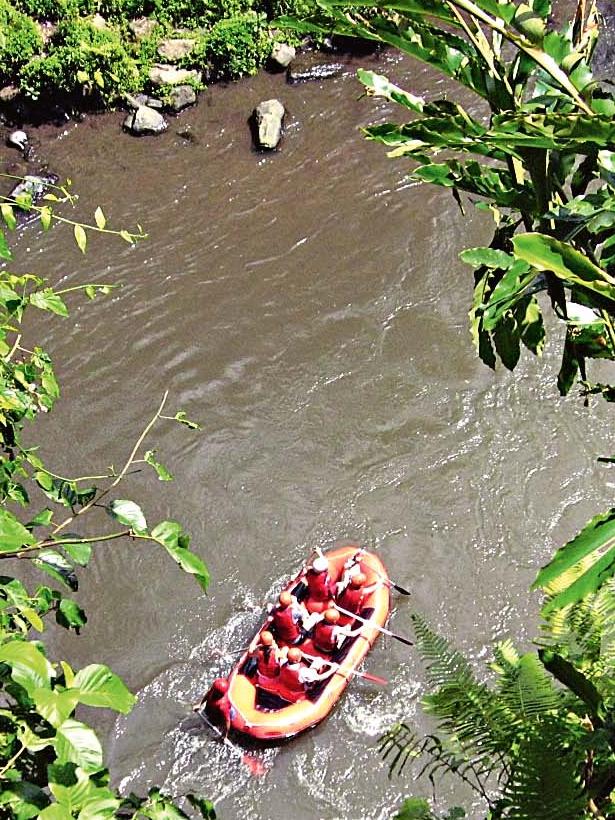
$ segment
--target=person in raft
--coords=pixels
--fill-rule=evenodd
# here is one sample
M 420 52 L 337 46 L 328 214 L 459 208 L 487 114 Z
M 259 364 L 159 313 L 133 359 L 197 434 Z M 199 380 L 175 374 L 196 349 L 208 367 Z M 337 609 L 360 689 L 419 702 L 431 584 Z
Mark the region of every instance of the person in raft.
M 264 678 L 269 679 L 278 677 L 280 669 L 280 661 L 281 653 L 276 644 L 272 632 L 265 630 L 260 633 L 260 641 L 254 652 L 253 656 L 256 661 L 256 671 L 259 678 Z
M 366 587 L 367 576 L 363 572 L 359 572 L 351 576 L 349 584 L 339 593 L 336 599 L 336 603 L 345 610 L 354 614 L 359 614 L 363 607 L 363 603 L 367 596 L 379 586 L 380 581 Z M 353 621 L 354 619 L 344 613 L 340 613 L 340 625 L 344 626 Z
M 287 590 L 280 593 L 278 605 L 273 610 L 269 618 L 274 633 L 277 639 L 285 644 L 290 645 L 296 644 L 302 641 L 305 636 L 306 632 L 303 626 L 304 609 Z
M 213 682 L 205 698 L 205 712 L 214 725 L 224 728 L 224 736 L 226 737 L 231 727 L 232 720 L 235 715 L 235 710 L 230 701 L 228 694 L 229 683 L 226 678 L 217 678 Z
M 312 635 L 312 640 L 314 644 L 320 651 L 328 653 L 333 653 L 342 646 L 347 637 L 358 635 L 362 628 L 362 623 L 356 630 L 351 630 L 345 625 L 340 625 L 340 614 L 335 608 L 329 608 L 324 613 L 321 620 L 315 625 Z
M 364 548 L 360 548 L 344 562 L 342 575 L 339 581 L 336 585 L 336 590 L 338 597 L 342 592 L 349 584 L 353 576 L 361 572 L 361 559 L 365 553 Z
M 292 702 L 303 699 L 309 692 L 310 687 L 315 683 L 331 676 L 336 668 L 327 667 L 324 672 L 318 673 L 322 663 L 319 659 L 310 666 L 305 666 L 302 662 L 303 656 L 300 649 L 292 646 L 288 651 L 287 660 L 281 667 L 278 683 L 279 687 L 278 692 L 285 700 Z
M 329 602 L 333 597 L 335 590 L 335 586 L 329 574 L 329 564 L 327 558 L 323 555 L 319 555 L 308 568 L 305 576 L 305 580 L 307 587 L 307 596 L 305 602 L 307 610 L 311 613 L 324 611 L 327 607 Z

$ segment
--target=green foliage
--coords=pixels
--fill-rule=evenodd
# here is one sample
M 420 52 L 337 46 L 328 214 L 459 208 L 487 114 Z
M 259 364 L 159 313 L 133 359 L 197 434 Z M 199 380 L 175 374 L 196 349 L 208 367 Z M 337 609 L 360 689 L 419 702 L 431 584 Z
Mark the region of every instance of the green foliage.
M 220 20 L 208 32 L 204 45 L 206 58 L 211 67 L 213 77 L 232 79 L 242 76 L 255 74 L 271 51 L 271 41 L 266 30 L 264 16 L 251 11 L 237 16 Z
M 88 97 L 110 104 L 123 94 L 137 90 L 139 86 L 139 72 L 136 62 L 130 55 L 122 42 L 119 31 L 109 26 L 100 29 L 87 20 L 76 18 L 61 22 L 46 55 L 37 57 L 24 68 L 21 85 L 35 99 L 51 91 L 58 91 L 67 95 Z
M 189 547 L 189 537 L 178 522 L 163 521 L 149 531 L 145 515 L 136 501 L 115 497 L 116 488 L 134 463 L 149 464 L 163 480 L 171 480 L 171 475 L 149 449 L 140 457 L 144 440 L 162 414 L 167 398 L 166 394 L 120 470 L 98 475 L 73 478 L 56 475 L 45 466 L 34 447 L 25 448 L 21 439 L 24 424 L 51 410 L 60 392 L 49 356 L 37 345 L 22 346 L 24 315 L 40 309 L 65 318 L 68 314 L 68 297 L 81 291 L 90 299 L 113 290 L 107 283 L 94 283 L 57 290 L 40 276 L 12 274 L 5 266 L 0 272 L 0 559 L 20 557 L 53 579 L 58 588 L 40 585 L 32 592 L 16 577 L 0 575 L 0 815 L 21 820 L 37 816 L 49 820 L 97 820 L 108 817 L 187 818 L 175 802 L 154 787 L 144 799 L 133 795 L 126 799 L 110 788 L 103 750 L 95 732 L 80 719 L 81 706 L 104 708 L 127 714 L 137 700 L 120 678 L 105 665 L 94 662 L 75 672 L 66 661 L 55 662 L 48 658 L 42 641 L 50 615 L 63 629 L 79 631 L 88 621 L 79 603 L 64 594 L 65 589 L 78 590 L 78 572 L 89 563 L 94 546 L 129 536 L 163 549 L 186 573 L 193 575 L 203 590 L 210 580 L 204 562 Z M 63 222 L 71 229 L 76 245 L 84 251 L 91 231 L 117 236 L 132 243 L 145 235 L 110 229 L 100 207 L 94 213 L 95 226 L 78 223 L 55 211 L 58 204 L 70 204 L 76 199 L 67 186 L 53 186 L 42 205 L 33 204 L 31 196 L 19 200 L 0 197 L 0 212 L 9 231 L 15 229 L 19 209 L 39 217 L 44 228 Z M 116 523 L 115 530 L 88 537 L 67 530 L 69 524 L 79 531 L 83 517 L 94 505 L 105 506 Z M 216 818 L 212 803 L 194 795 L 185 795 L 189 804 L 201 817 Z M 37 512 L 28 510 L 32 485 L 45 495 L 49 505 Z M 1 230 L 0 254 L 9 262 L 12 254 Z M 197 426 L 181 413 L 166 417 L 191 428 Z
M 598 811 L 609 817 L 611 785 L 615 776 L 615 736 L 612 731 L 614 712 L 612 669 L 606 674 L 605 660 L 613 645 L 591 659 L 578 650 L 568 662 L 555 652 L 555 644 L 547 651 L 519 655 L 509 640 L 496 645 L 491 668 L 496 677 L 489 683 L 477 680 L 468 662 L 417 615 L 413 614 L 418 649 L 427 665 L 429 682 L 436 690 L 423 698 L 423 707 L 437 722 L 435 734 L 419 737 L 405 724 L 396 724 L 382 740 L 381 750 L 390 763 L 391 773 L 399 772 L 409 763 L 433 780 L 445 771 L 455 773 L 483 799 L 488 817 L 521 820 L 570 820 L 587 817 Z M 406 802 L 399 817 L 433 818 L 425 801 L 413 799 Z M 596 599 L 592 621 L 593 633 L 605 631 L 608 620 Z M 584 632 L 568 622 L 567 646 L 578 646 Z M 593 682 L 577 665 L 580 654 Z M 554 641 L 556 631 L 548 621 L 544 628 Z M 610 590 L 610 616 L 614 604 Z M 557 639 L 562 642 L 561 629 Z
M 19 71 L 42 47 L 42 38 L 35 23 L 25 15 L 16 10 L 8 0 L 0 0 L 0 75 L 7 81 L 14 79 Z

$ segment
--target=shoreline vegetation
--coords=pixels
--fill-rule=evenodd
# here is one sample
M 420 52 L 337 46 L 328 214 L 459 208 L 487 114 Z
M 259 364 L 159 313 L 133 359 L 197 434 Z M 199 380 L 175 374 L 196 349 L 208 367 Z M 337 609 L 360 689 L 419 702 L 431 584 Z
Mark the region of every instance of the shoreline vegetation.
M 212 82 L 232 80 L 255 73 L 269 61 L 278 43 L 305 45 L 314 42 L 292 33 L 277 31 L 272 22 L 277 17 L 289 15 L 301 18 L 314 12 L 315 0 L 111 0 L 0 0 L 0 110 L 13 122 L 48 121 L 87 112 L 98 112 L 112 108 L 134 107 L 135 95 L 155 95 L 165 108 L 177 111 L 176 90 L 180 85 L 199 92 Z M 195 100 L 193 93 L 185 98 Z

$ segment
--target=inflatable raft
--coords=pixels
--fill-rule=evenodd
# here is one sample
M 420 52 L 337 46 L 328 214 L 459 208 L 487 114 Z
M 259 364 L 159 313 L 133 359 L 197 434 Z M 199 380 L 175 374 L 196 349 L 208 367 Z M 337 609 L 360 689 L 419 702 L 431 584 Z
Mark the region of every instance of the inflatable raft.
M 315 685 L 303 699 L 290 704 L 276 694 L 275 687 L 262 688 L 248 671 L 251 652 L 257 645 L 261 629 L 268 627 L 266 621 L 258 631 L 250 647 L 235 666 L 229 676 L 228 697 L 233 708 L 231 726 L 236 731 L 260 740 L 276 740 L 289 738 L 316 725 L 326 717 L 340 697 L 357 668 L 381 632 L 370 624 L 384 626 L 390 612 L 390 602 L 388 576 L 385 567 L 375 554 L 364 551 L 360 555 L 360 569 L 367 577 L 366 586 L 376 586 L 362 602 L 362 610 L 356 614 L 368 621 L 356 636 L 347 639 L 341 649 L 332 655 L 319 652 L 308 637 L 297 647 L 312 655 L 317 655 L 340 666 L 331 676 Z M 326 554 L 331 578 L 336 582 L 342 577 L 345 562 L 355 556 L 360 547 L 355 544 L 334 549 Z M 293 594 L 301 596 L 303 571 L 284 588 Z M 356 621 L 353 627 L 360 627 L 360 622 Z

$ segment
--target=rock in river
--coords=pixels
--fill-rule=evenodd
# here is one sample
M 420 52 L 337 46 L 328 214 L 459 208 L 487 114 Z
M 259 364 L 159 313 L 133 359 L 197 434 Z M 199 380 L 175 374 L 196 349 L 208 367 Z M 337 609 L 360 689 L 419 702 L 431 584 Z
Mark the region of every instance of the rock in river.
M 296 55 L 296 51 L 294 47 L 285 43 L 279 42 L 274 42 L 271 53 L 270 58 L 273 67 L 277 68 L 278 70 L 287 68 L 294 59 Z
M 284 107 L 280 101 L 276 99 L 271 99 L 260 103 L 254 111 L 255 135 L 258 146 L 261 148 L 270 150 L 276 148 L 281 138 L 283 120 L 285 113 Z
M 192 80 L 197 82 L 201 82 L 201 73 L 195 70 L 180 69 L 171 65 L 163 64 L 156 64 L 149 70 L 149 78 L 154 86 L 184 84 Z
M 168 126 L 167 122 L 159 112 L 146 106 L 139 106 L 135 111 L 128 114 L 123 123 L 123 127 L 133 133 L 138 135 L 149 134 L 155 134 L 163 132 Z
M 168 107 L 172 110 L 177 112 L 195 103 L 197 98 L 195 90 L 189 85 L 177 85 L 172 87 L 168 94 Z
M 33 202 L 37 201 L 43 194 L 48 186 L 54 184 L 58 181 L 58 177 L 52 174 L 43 176 L 31 175 L 24 176 L 23 180 L 12 189 L 9 195 L 12 199 L 16 199 L 22 196 L 29 196 Z

